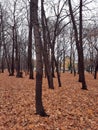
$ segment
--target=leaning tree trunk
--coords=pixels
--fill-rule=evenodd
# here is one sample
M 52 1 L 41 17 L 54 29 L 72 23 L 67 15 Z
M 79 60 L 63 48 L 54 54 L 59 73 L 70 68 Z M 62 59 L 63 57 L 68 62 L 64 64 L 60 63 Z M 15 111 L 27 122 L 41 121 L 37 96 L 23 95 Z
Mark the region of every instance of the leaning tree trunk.
M 44 42 L 43 47 L 44 51 L 43 49 L 43 55 L 45 67 L 45 73 L 47 77 L 48 83 L 48 85 L 50 89 L 54 89 L 53 79 L 52 74 L 51 65 L 49 57 L 48 46 L 49 46 L 48 43 L 47 28 L 46 30 L 47 26 L 46 19 L 43 3 L 43 0 L 41 0 L 41 11 L 42 23 L 43 37 L 43 44 Z
M 82 82 L 82 89 L 85 90 L 87 89 L 87 86 L 85 81 L 84 68 L 84 62 L 83 49 L 82 34 L 82 27 L 83 29 L 82 22 L 82 0 L 80 0 L 80 9 L 79 16 L 80 14 L 79 21 L 80 19 L 79 28 L 79 38 L 78 36 L 78 32 L 75 20 L 73 13 L 71 2 L 71 0 L 68 0 L 69 8 L 70 13 L 72 22 L 73 23 L 73 27 L 75 35 L 76 44 L 78 55 L 78 65 L 79 77 L 79 81 Z
M 31 0 L 30 3 L 32 8 L 33 14 L 33 19 L 34 35 L 35 41 L 36 57 L 36 90 L 35 88 L 36 92 L 35 90 L 36 94 L 35 98 L 36 100 L 36 114 L 39 114 L 41 116 L 46 116 L 47 114 L 45 112 L 42 101 L 42 85 L 43 69 L 42 54 L 42 44 L 40 34 L 39 28 L 38 15 L 38 11 L 37 13 L 38 9 L 38 0 Z

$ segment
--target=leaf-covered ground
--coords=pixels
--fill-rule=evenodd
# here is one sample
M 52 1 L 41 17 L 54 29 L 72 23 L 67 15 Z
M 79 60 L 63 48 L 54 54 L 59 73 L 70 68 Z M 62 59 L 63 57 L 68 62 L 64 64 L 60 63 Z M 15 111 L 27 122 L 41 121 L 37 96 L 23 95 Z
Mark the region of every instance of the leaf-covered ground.
M 48 89 L 47 82 L 47 81 L 44 77 L 43 82 L 43 103 L 47 113 L 51 116 L 47 117 L 41 117 L 37 115 L 35 115 L 35 82 L 34 80 L 30 80 L 29 81 L 28 76 L 24 76 L 24 78 L 9 77 L 7 73 L 3 73 L 5 74 L 0 74 L 0 130 L 98 130 L 98 79 L 94 80 L 92 75 L 88 74 L 86 74 L 86 79 L 88 87 L 88 91 L 85 91 L 81 90 L 81 84 L 77 82 L 79 81 L 77 76 L 75 77 L 69 73 L 61 74 L 62 86 L 60 89 L 58 86 L 56 77 L 54 80 L 55 88 L 56 89 L 52 90 Z

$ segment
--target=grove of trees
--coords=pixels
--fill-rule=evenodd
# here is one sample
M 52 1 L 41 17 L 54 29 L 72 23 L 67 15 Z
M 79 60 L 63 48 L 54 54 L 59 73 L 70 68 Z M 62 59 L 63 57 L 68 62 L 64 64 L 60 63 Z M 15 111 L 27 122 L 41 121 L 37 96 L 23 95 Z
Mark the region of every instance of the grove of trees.
M 48 85 L 49 89 L 55 89 L 54 82 L 54 78 L 57 77 L 58 87 L 62 87 L 62 83 L 60 77 L 61 73 L 66 73 L 66 69 L 67 67 L 69 72 L 74 74 L 74 76 L 78 73 L 79 77 L 78 81 L 82 83 L 82 90 L 86 90 L 89 89 L 86 83 L 85 76 L 85 72 L 87 71 L 93 75 L 95 80 L 97 78 L 98 62 L 98 44 L 97 46 L 98 39 L 98 35 L 97 10 L 90 7 L 94 4 L 94 0 L 77 0 L 77 2 L 74 0 L 39 0 L 41 1 L 35 0 L 6 0 L 0 3 L 0 73 L 4 73 L 5 69 L 7 69 L 10 76 L 15 76 L 18 78 L 22 78 L 24 73 L 29 75 L 29 79 L 36 80 L 35 88 L 35 98 L 36 114 L 43 116 L 48 116 L 45 111 L 42 100 L 42 89 L 43 77 L 47 78 Z M 66 68 L 65 63 L 68 57 L 70 61 Z M 34 73 L 36 75 L 34 78 Z

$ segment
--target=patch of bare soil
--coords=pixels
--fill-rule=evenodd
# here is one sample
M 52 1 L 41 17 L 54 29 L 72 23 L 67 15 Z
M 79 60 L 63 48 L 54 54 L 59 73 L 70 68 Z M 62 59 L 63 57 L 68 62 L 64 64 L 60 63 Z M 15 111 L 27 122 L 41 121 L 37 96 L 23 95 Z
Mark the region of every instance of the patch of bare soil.
M 62 87 L 59 88 L 57 83 L 57 79 L 56 78 L 54 79 L 55 89 L 53 90 L 48 89 L 47 79 L 43 78 L 43 103 L 47 113 L 51 116 L 47 117 L 41 117 L 37 115 L 35 115 L 35 81 L 33 80 L 29 80 L 27 75 L 22 78 L 18 78 L 9 76 L 6 72 L 4 74 L 0 74 L 0 130 L 98 130 L 98 79 L 94 80 L 92 75 L 87 73 L 86 75 L 86 79 L 88 88 L 88 91 L 82 90 L 81 87 L 81 83 L 78 82 L 78 76 L 74 77 L 73 75 L 68 73 L 62 74 L 61 73 Z

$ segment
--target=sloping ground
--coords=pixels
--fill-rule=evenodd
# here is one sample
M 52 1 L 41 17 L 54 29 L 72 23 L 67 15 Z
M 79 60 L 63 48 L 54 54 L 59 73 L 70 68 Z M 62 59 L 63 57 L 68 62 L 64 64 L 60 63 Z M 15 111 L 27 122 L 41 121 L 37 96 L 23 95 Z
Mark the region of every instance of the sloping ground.
M 86 74 L 86 79 L 88 87 L 88 91 L 82 90 L 81 89 L 81 84 L 77 82 L 79 77 L 75 77 L 69 73 L 61 74 L 62 86 L 60 89 L 58 86 L 56 77 L 54 80 L 55 84 L 55 89 L 53 90 L 48 89 L 47 82 L 47 81 L 44 77 L 43 82 L 43 103 L 47 113 L 51 116 L 47 117 L 41 117 L 37 115 L 33 114 L 35 113 L 35 83 L 33 80 L 29 80 L 28 77 L 20 78 L 13 77 L 9 77 L 7 73 L 3 73 L 5 74 L 0 74 L 0 130 L 98 130 L 98 79 L 94 80 L 92 75 Z

